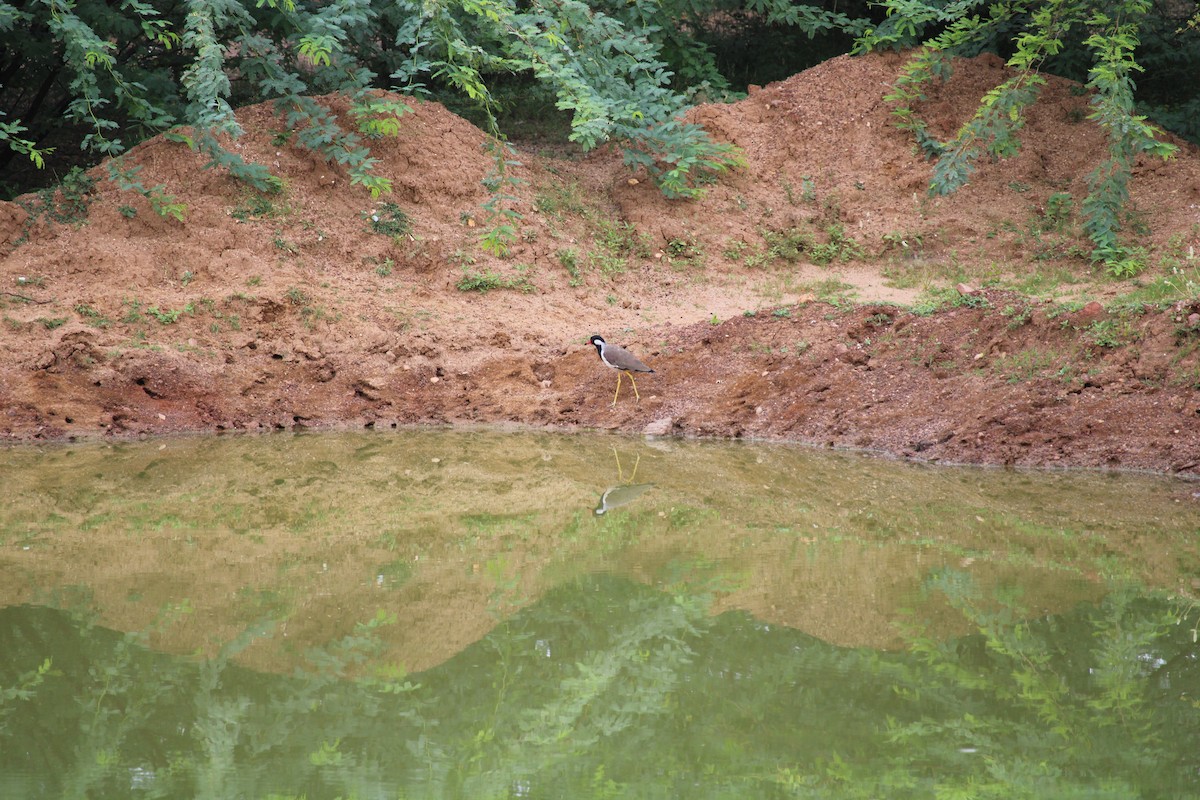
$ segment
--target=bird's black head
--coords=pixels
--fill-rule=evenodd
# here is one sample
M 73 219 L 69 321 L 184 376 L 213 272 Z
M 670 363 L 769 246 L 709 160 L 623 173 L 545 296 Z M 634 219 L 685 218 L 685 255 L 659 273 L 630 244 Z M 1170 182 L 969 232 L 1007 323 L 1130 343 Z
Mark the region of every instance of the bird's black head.
M 592 335 L 589 340 L 591 344 L 595 345 L 598 350 L 605 344 L 605 340 L 601 336 L 597 335 Z

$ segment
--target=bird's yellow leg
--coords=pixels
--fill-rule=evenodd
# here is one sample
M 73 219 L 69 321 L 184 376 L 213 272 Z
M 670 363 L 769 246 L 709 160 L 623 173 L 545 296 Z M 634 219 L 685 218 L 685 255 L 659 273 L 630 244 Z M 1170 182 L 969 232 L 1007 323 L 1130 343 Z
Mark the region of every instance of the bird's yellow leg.
M 635 392 L 635 396 L 640 404 L 640 395 L 638 392 L 634 378 L 632 373 L 628 373 Z
M 621 385 L 621 380 L 624 373 L 618 370 L 618 380 L 616 390 L 613 401 L 612 400 L 612 405 L 615 406 L 617 401 Z
M 629 479 L 624 479 L 623 471 L 618 453 L 614 445 L 612 449 L 618 469 L 618 475 L 620 483 L 624 485 L 632 484 L 636 477 L 636 472 L 640 463 L 640 453 L 637 454 L 633 471 Z

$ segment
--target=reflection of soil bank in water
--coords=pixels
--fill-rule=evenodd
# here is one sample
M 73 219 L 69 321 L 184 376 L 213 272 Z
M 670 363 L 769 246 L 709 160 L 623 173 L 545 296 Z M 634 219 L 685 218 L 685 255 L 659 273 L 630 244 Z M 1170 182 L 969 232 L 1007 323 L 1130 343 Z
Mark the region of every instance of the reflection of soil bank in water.
M 0 507 L 0 531 L 31 531 L 1 556 L 0 606 L 31 602 L 95 607 L 104 626 L 127 631 L 148 629 L 168 605 L 186 599 L 193 611 L 152 634 L 153 647 L 180 653 L 207 651 L 263 618 L 276 621 L 275 630 L 245 654 L 247 663 L 288 672 L 309 647 L 348 635 L 382 609 L 399 618 L 381 633 L 405 668 L 416 671 L 441 662 L 556 586 L 584 575 L 608 571 L 662 591 L 713 592 L 715 614 L 738 609 L 843 646 L 889 647 L 897 644 L 896 613 L 913 606 L 943 634 L 962 633 L 962 618 L 936 599 L 918 600 L 925 581 L 942 567 L 960 571 L 985 589 L 1019 587 L 1022 605 L 1034 615 L 1065 610 L 1103 591 L 1096 575 L 1117 570 L 1154 588 L 1180 589 L 1200 560 L 1192 531 L 1200 524 L 1192 506 L 1173 502 L 1171 482 L 1139 476 L 1123 477 L 1117 506 L 1111 481 L 1094 474 L 925 469 L 887 460 L 792 448 L 667 440 L 617 443 L 624 470 L 615 469 L 612 437 L 405 431 L 401 435 L 357 434 L 190 439 L 8 452 L 0 473 L 11 500 Z M 599 517 L 592 512 L 598 495 L 629 477 L 636 461 L 638 481 L 653 481 L 655 489 Z M 1045 536 L 1063 530 L 1103 532 L 1099 535 Z
M 1073 254 L 1087 248 L 1076 222 L 1051 230 L 1046 209 L 1052 195 L 1070 194 L 1077 209 L 1104 142 L 1097 129 L 1074 113 L 1088 101 L 1052 77 L 1029 115 L 1019 156 L 980 166 L 971 183 L 951 199 L 926 196 L 929 167 L 894 126 L 883 96 L 903 62 L 897 55 L 836 59 L 755 92 L 738 104 L 701 106 L 692 116 L 744 150 L 747 167 L 710 185 L 703 201 L 667 201 L 644 176 L 631 179 L 614 151 L 574 161 L 521 153 L 514 207 L 523 215 L 510 257 L 494 259 L 477 246 L 489 161 L 480 131 L 435 103 L 415 103 L 397 139 L 379 142 L 376 154 L 397 191 L 375 202 L 310 154 L 271 143 L 279 124 L 267 104 L 240 110 L 241 153 L 285 178 L 286 192 L 259 197 L 204 166 L 204 158 L 159 138 L 133 149 L 126 164 L 188 205 L 184 222 L 159 218 L 146 202 L 100 181 L 86 224 L 32 224 L 19 206 L 0 203 L 0 315 L 0 435 L 11 440 L 310 427 L 388 427 L 413 423 L 499 423 L 709 436 L 754 436 L 877 449 L 918 459 L 1004 464 L 1137 468 L 1197 474 L 1200 462 L 1200 304 L 1116 314 L 1098 308 L 1073 311 L 990 290 L 932 316 L 916 316 L 890 306 L 794 305 L 817 296 L 912 302 L 914 290 L 886 287 L 882 273 L 991 276 L 1040 264 L 1097 284 L 1086 291 L 1101 297 L 1116 290 Z M 1172 164 L 1140 163 L 1130 188 L 1148 226 L 1151 261 L 1194 249 L 1200 166 L 1195 148 L 1184 147 Z M 958 63 L 950 83 L 932 88 L 922 111 L 937 136 L 949 136 L 1004 74 L 998 59 L 985 56 Z M 660 371 L 645 380 L 642 403 L 607 404 L 608 376 L 585 341 L 592 332 L 631 347 Z M 370 220 L 401 212 L 412 224 L 408 235 L 381 234 Z M 464 292 L 458 285 L 518 287 Z

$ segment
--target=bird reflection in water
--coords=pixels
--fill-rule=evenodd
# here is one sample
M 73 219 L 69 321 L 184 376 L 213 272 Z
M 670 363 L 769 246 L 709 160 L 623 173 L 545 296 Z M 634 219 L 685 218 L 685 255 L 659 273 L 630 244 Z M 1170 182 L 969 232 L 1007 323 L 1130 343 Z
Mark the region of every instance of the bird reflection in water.
M 624 477 L 620 459 L 615 447 L 612 448 L 617 465 L 619 483 L 606 490 L 602 495 L 598 505 L 594 511 L 595 515 L 600 516 L 614 509 L 631 503 L 655 485 L 651 483 L 634 483 L 638 467 L 640 463 L 640 454 L 638 454 L 634 467 L 628 480 Z

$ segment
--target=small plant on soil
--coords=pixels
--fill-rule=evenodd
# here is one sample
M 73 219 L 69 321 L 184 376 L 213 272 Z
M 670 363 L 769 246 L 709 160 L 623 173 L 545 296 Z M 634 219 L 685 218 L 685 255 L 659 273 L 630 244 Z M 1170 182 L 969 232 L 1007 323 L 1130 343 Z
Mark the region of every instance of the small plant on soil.
M 628 269 L 628 259 L 611 254 L 608 250 L 598 249 L 589 252 L 587 256 L 590 267 L 599 271 L 607 276 L 611 276 L 623 273 Z
M 799 199 L 794 187 L 790 181 L 785 179 L 781 181 L 781 185 L 785 193 L 788 203 L 793 206 L 799 204 Z
M 853 296 L 856 292 L 853 285 L 834 278 L 828 278 L 813 283 L 809 287 L 819 301 L 827 303 L 836 307 L 841 307 L 852 303 Z
M 987 308 L 991 305 L 985 296 L 973 294 L 962 294 L 957 289 L 950 287 L 933 287 L 923 292 L 917 303 L 912 308 L 912 313 L 922 316 L 927 316 L 939 310 L 950 307 Z
M 482 293 L 495 289 L 512 289 L 527 293 L 533 292 L 536 288 L 528 278 L 523 276 L 519 277 L 507 278 L 493 271 L 472 271 L 464 270 L 464 275 L 456 284 L 456 288 L 461 291 L 476 291 Z
M 1121 280 L 1132 278 L 1141 273 L 1145 268 L 1146 254 L 1144 248 L 1122 248 L 1120 253 L 1112 254 L 1104 260 L 1106 272 L 1112 277 Z
M 562 221 L 565 215 L 569 214 L 584 217 L 588 212 L 588 208 L 582 199 L 580 187 L 576 181 L 569 184 L 554 183 L 535 196 L 534 207 L 536 211 Z
M 1028 323 L 1032 316 L 1032 305 L 1026 302 L 1021 302 L 1016 305 L 1011 304 L 1004 306 L 1001 310 L 1001 314 L 1009 319 L 1006 329 L 1013 330 L 1018 328 Z
M 816 192 L 815 183 L 813 179 L 807 176 L 802 176 L 800 191 L 800 201 L 810 204 L 816 202 Z
M 90 177 L 78 166 L 71 168 L 58 186 L 45 188 L 34 193 L 31 199 L 18 198 L 14 202 L 28 214 L 22 225 L 20 234 L 11 242 L 14 247 L 24 243 L 39 220 L 49 224 L 56 223 L 77 226 L 86 221 L 89 204 L 94 201 L 95 180 Z
M 155 306 L 151 306 L 146 309 L 146 313 L 163 325 L 175 324 L 184 314 L 190 315 L 194 313 L 194 306 L 189 303 L 185 308 L 176 310 L 166 309 L 160 309 Z
M 922 296 L 910 309 L 913 314 L 919 316 L 929 316 L 936 312 L 945 306 L 944 300 L 939 296 L 927 291 Z
M 360 216 L 366 221 L 369 229 L 374 233 L 395 238 L 411 233 L 412 225 L 410 218 L 396 203 L 386 202 L 369 211 L 361 212 Z
M 624 256 L 635 256 L 646 258 L 651 254 L 650 240 L 647 235 L 639 231 L 633 223 L 623 220 L 614 223 L 603 219 L 598 221 L 599 229 L 598 241 L 601 246 L 615 255 Z
M 797 228 L 791 228 L 785 231 L 766 229 L 760 231 L 766 245 L 767 249 L 762 260 L 756 260 L 756 264 L 750 264 L 748 258 L 746 266 L 757 266 L 767 261 L 780 260 L 790 263 L 796 263 L 804 252 L 811 250 L 814 242 L 813 237 L 809 234 L 801 231 Z
M 728 242 L 722 251 L 722 255 L 727 259 L 731 261 L 736 261 L 741 260 L 749 248 L 746 242 L 740 239 L 735 239 Z
M 637 230 L 636 226 L 626 221 L 613 222 L 605 220 L 598 220 L 597 247 L 588 254 L 589 265 L 607 275 L 619 274 L 627 270 L 629 257 L 634 256 L 645 258 L 650 255 L 650 242 L 648 237 Z
M 1200 389 L 1200 367 L 1192 367 L 1179 372 L 1172 376 L 1170 383 L 1173 386 L 1183 387 L 1195 390 Z
M 853 239 L 847 236 L 842 225 L 836 222 L 830 224 L 825 231 L 828 238 L 827 242 L 813 245 L 810 255 L 815 263 L 823 265 L 836 261 L 845 262 L 860 258 L 864 255 L 862 247 Z
M 579 286 L 583 283 L 578 264 L 578 254 L 574 249 L 568 248 L 556 250 L 556 256 L 562 266 L 567 272 L 570 277 L 569 286 Z
M 252 219 L 275 218 L 284 217 L 291 213 L 291 209 L 282 199 L 279 193 L 263 192 L 248 188 L 244 188 L 242 193 L 242 197 L 238 204 L 229 213 L 231 218 L 239 222 L 245 222 Z
M 514 174 L 513 169 L 522 165 L 513 158 L 515 150 L 507 143 L 495 138 L 489 138 L 484 146 L 493 156 L 493 169 L 480 181 L 491 194 L 488 200 L 482 204 L 486 217 L 486 225 L 480 237 L 480 246 L 487 252 L 499 258 L 506 257 L 517 239 L 518 231 L 517 226 L 523 217 L 513 206 L 518 201 L 512 192 L 525 181 Z
M 1122 318 L 1099 320 L 1088 325 L 1083 334 L 1084 341 L 1102 348 L 1117 348 L 1136 341 L 1138 337 L 1129 320 Z
M 156 319 L 160 325 L 172 325 L 176 323 L 184 312 L 178 311 L 168 308 L 159 308 L 155 306 L 146 307 L 146 312 Z
M 952 301 L 952 305 L 959 307 L 974 308 L 987 308 L 991 307 L 991 303 L 985 296 L 973 294 L 958 294 L 956 291 L 957 297 Z
M 790 205 L 794 206 L 803 203 L 810 204 L 816 202 L 816 193 L 815 182 L 808 176 L 802 176 L 800 186 L 796 186 L 786 179 L 781 180 L 780 184 Z
M 668 263 L 673 267 L 678 267 L 684 265 L 697 265 L 702 267 L 704 262 L 704 253 L 702 247 L 690 237 L 674 238 L 668 241 L 665 248 Z
M 1073 196 L 1068 192 L 1057 192 L 1050 195 L 1047 200 L 1042 215 L 1042 226 L 1043 230 L 1061 231 L 1065 229 L 1071 220 L 1074 206 Z
M 1056 294 L 1062 287 L 1078 284 L 1083 282 L 1078 270 L 1059 265 L 1038 265 L 1034 271 L 1005 283 L 1023 294 L 1033 295 Z
M 685 238 L 674 238 L 668 241 L 665 250 L 669 256 L 680 258 L 689 258 L 695 254 L 695 244 L 691 239 Z
M 53 318 L 39 317 L 34 321 L 48 330 L 53 330 L 68 322 L 68 317 L 57 317 Z
M 1200 259 L 1197 255 L 1195 246 L 1187 243 L 1189 238 L 1193 240 L 1200 239 L 1200 224 L 1196 224 L 1191 227 L 1190 236 L 1180 233 L 1175 233 L 1169 238 L 1166 246 L 1159 254 L 1158 267 L 1164 271 L 1173 274 L 1178 274 L 1189 270 L 1194 271 L 1200 266 Z
M 1058 352 L 1031 347 L 1012 354 L 999 357 L 993 364 L 993 370 L 1006 379 L 1008 383 L 1020 383 L 1046 376 L 1059 361 L 1061 357 Z
M 144 318 L 142 314 L 143 305 L 141 301 L 135 300 L 127 299 L 122 301 L 122 307 L 127 309 L 125 313 L 120 320 L 122 323 L 131 324 L 135 324 L 143 322 Z
M 331 317 L 329 313 L 321 306 L 314 306 L 310 304 L 303 306 L 300 310 L 300 315 L 304 325 L 310 331 L 315 329 L 317 321 L 335 321 L 340 318 L 341 314 L 336 314 Z
M 125 169 L 122 164 L 122 158 L 118 157 L 107 163 L 107 169 L 110 180 L 122 191 L 133 192 L 146 198 L 154 212 L 162 218 L 172 218 L 179 222 L 183 222 L 188 205 L 181 202 L 173 195 L 167 193 L 165 184 L 158 184 L 152 187 L 146 187 L 137 176 L 143 167 L 139 165 Z
M 894 231 L 882 235 L 883 247 L 883 253 L 898 253 L 901 257 L 910 259 L 919 256 L 923 250 L 923 236 L 918 233 L 909 233 Z
M 455 249 L 447 259 L 453 264 L 464 267 L 475 264 L 476 260 L 474 256 L 460 249 Z
M 102 313 L 90 305 L 84 304 L 79 304 L 74 307 L 75 312 L 90 326 L 98 328 L 104 328 L 111 324 L 111 321 L 105 317 Z

